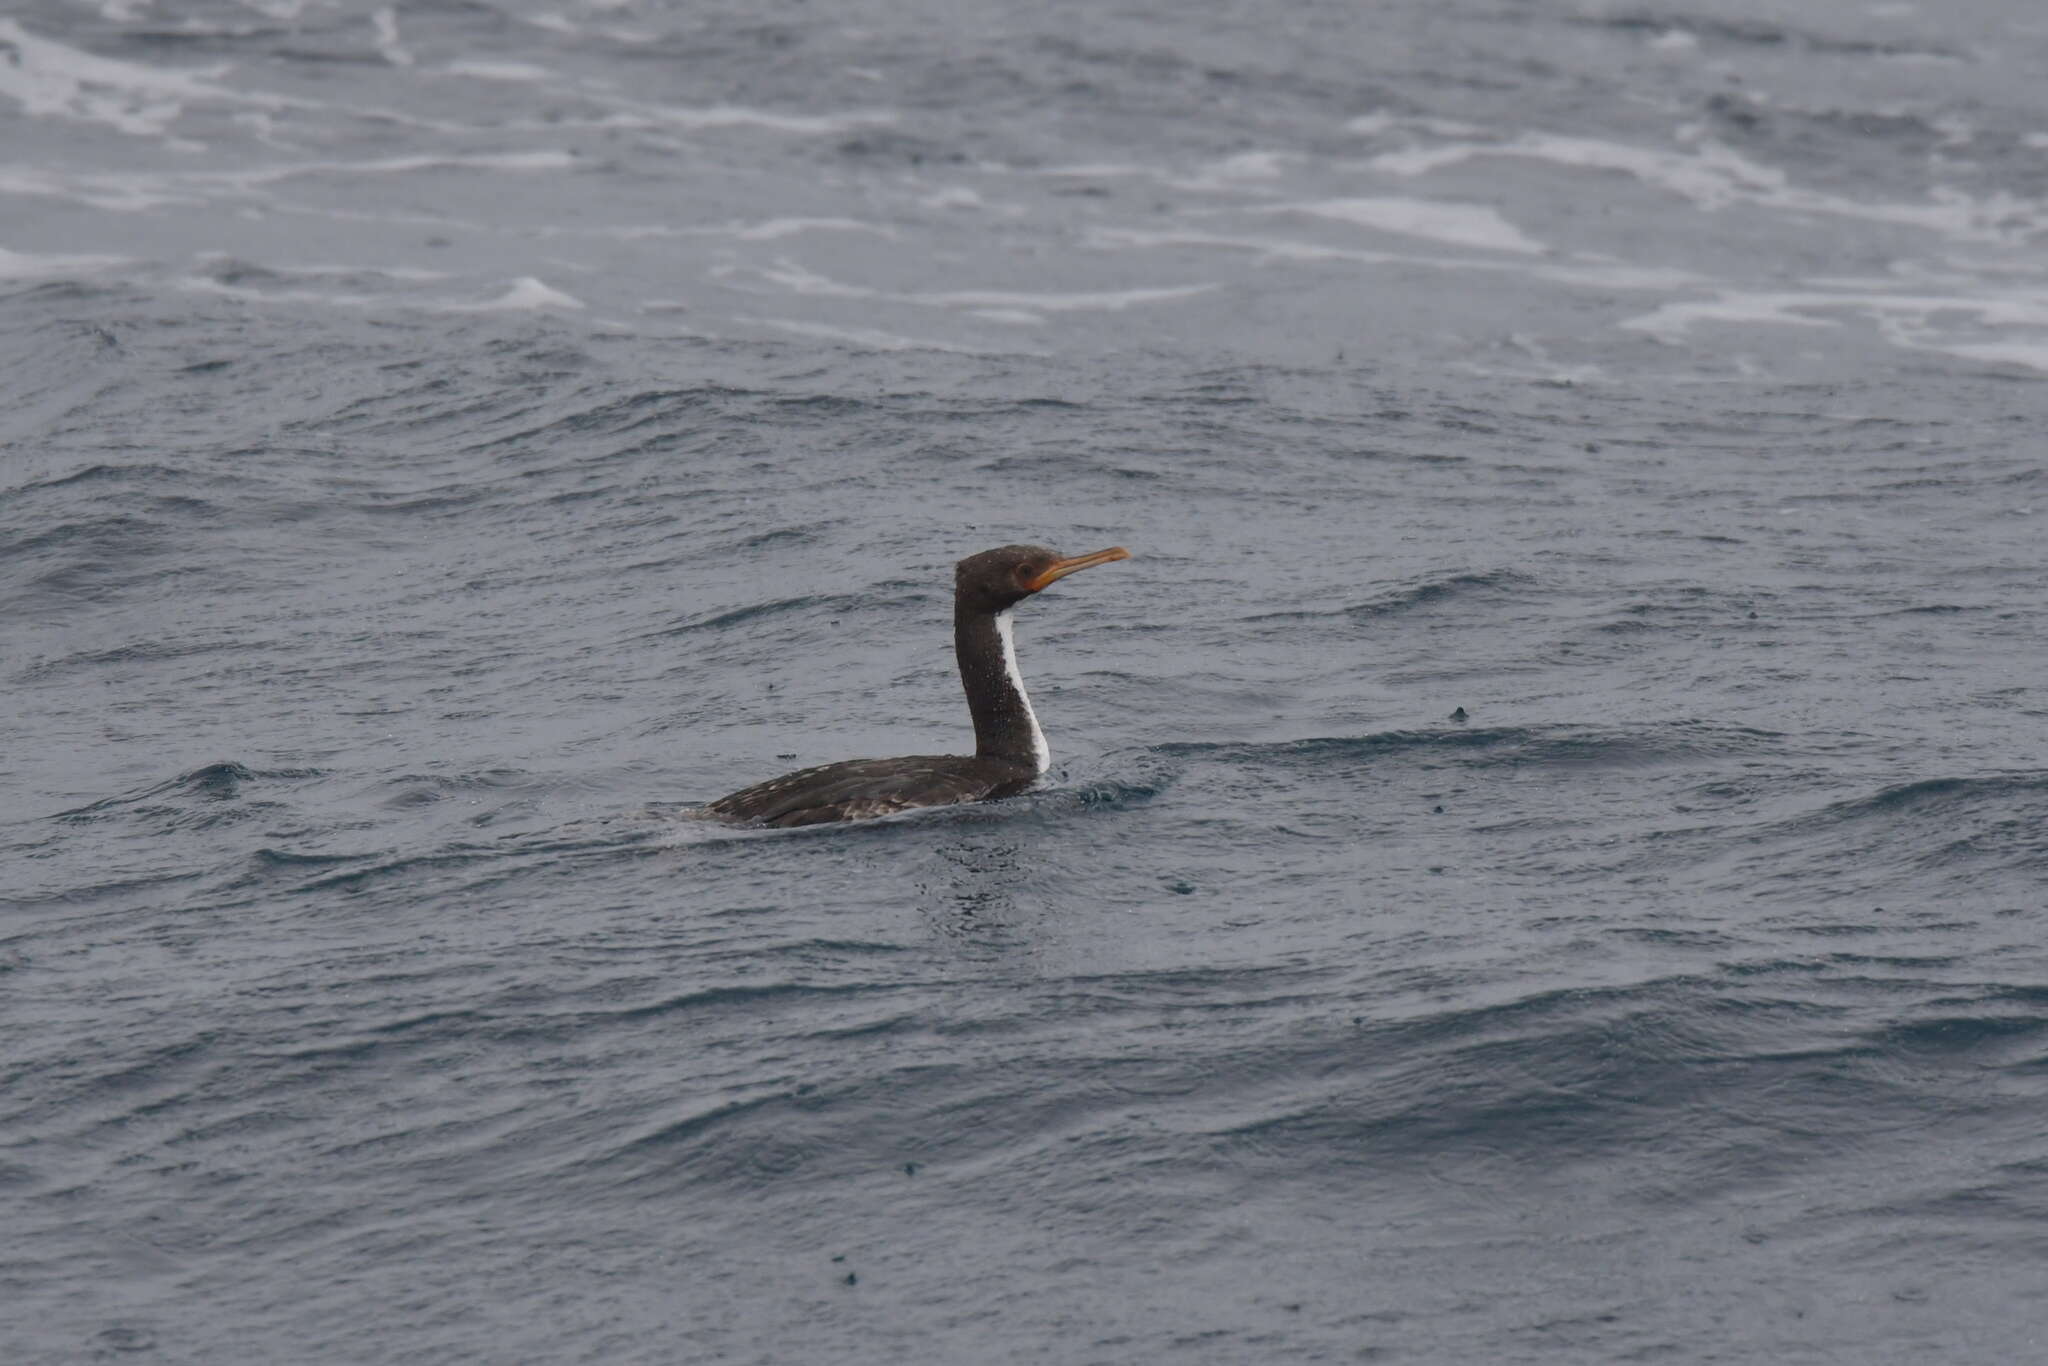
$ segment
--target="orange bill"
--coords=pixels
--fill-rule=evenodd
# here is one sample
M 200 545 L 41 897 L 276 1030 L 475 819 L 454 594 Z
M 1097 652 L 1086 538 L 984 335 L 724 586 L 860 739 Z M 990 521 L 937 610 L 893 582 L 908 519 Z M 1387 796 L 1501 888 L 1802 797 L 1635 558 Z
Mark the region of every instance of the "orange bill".
M 1121 547 L 1112 547 L 1083 555 L 1057 560 L 1036 576 L 1023 581 L 1023 586 L 1029 591 L 1035 592 L 1068 575 L 1096 565 L 1128 559 L 1131 553 Z

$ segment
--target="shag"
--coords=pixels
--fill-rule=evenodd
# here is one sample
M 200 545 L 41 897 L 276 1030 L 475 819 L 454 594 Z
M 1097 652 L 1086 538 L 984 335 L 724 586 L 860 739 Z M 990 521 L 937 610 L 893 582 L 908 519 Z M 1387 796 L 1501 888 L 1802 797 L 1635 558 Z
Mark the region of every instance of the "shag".
M 1011 545 L 979 553 L 957 562 L 955 578 L 955 650 L 976 737 L 976 752 L 970 756 L 939 755 L 850 760 L 804 769 L 733 793 L 704 805 L 703 814 L 733 821 L 787 827 L 869 818 L 918 807 L 990 800 L 1020 793 L 1049 768 L 1050 752 L 1017 668 L 1011 614 L 1016 604 L 1080 569 L 1130 558 L 1125 548 L 1114 547 L 1067 559 L 1038 546 Z

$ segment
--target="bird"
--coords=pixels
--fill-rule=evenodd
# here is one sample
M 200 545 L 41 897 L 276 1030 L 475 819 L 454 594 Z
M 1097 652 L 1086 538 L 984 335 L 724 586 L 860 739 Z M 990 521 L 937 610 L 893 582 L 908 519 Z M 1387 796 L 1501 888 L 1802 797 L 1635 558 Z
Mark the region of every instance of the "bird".
M 973 755 L 921 755 L 882 759 L 854 759 L 807 768 L 742 789 L 702 805 L 699 815 L 729 822 L 788 827 L 867 819 L 913 808 L 992 800 L 1021 793 L 1050 767 L 1050 751 L 1017 667 L 1011 615 L 1016 605 L 1057 581 L 1083 569 L 1130 558 L 1128 550 L 1117 546 L 1070 558 L 1036 545 L 1008 545 L 969 556 L 955 565 L 954 614 L 955 652 L 977 742 Z

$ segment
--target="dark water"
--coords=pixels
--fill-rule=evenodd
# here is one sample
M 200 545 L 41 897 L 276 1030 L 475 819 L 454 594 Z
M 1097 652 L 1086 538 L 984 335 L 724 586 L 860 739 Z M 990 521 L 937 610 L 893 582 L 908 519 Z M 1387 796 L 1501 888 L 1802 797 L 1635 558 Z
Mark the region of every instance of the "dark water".
M 2040 688 L 2048 603 L 2048 19 L 2020 0 L 1932 3 L 958 5 L 16 0 L 0 23 L 0 1214 L 0 1359 L 12 1362 L 2030 1362 L 2048 1338 L 2048 705 Z M 1042 789 L 1006 803 L 793 833 L 685 821 L 686 804 L 809 762 L 958 747 L 967 725 L 948 659 L 950 562 L 1015 539 L 1138 557 L 1062 583 L 1020 616 L 1020 653 L 1055 754 Z

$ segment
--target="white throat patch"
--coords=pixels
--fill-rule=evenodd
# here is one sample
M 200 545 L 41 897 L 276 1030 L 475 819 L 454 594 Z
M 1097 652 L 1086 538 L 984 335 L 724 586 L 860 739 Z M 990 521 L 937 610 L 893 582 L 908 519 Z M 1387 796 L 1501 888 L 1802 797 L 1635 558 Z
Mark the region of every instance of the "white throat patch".
M 1037 773 L 1045 773 L 1050 765 L 1049 747 L 1041 729 L 1017 666 L 1013 637 L 1012 609 L 1004 609 L 996 614 L 994 618 L 1001 644 L 1005 672 L 1021 703 L 1030 728 L 1032 745 Z

